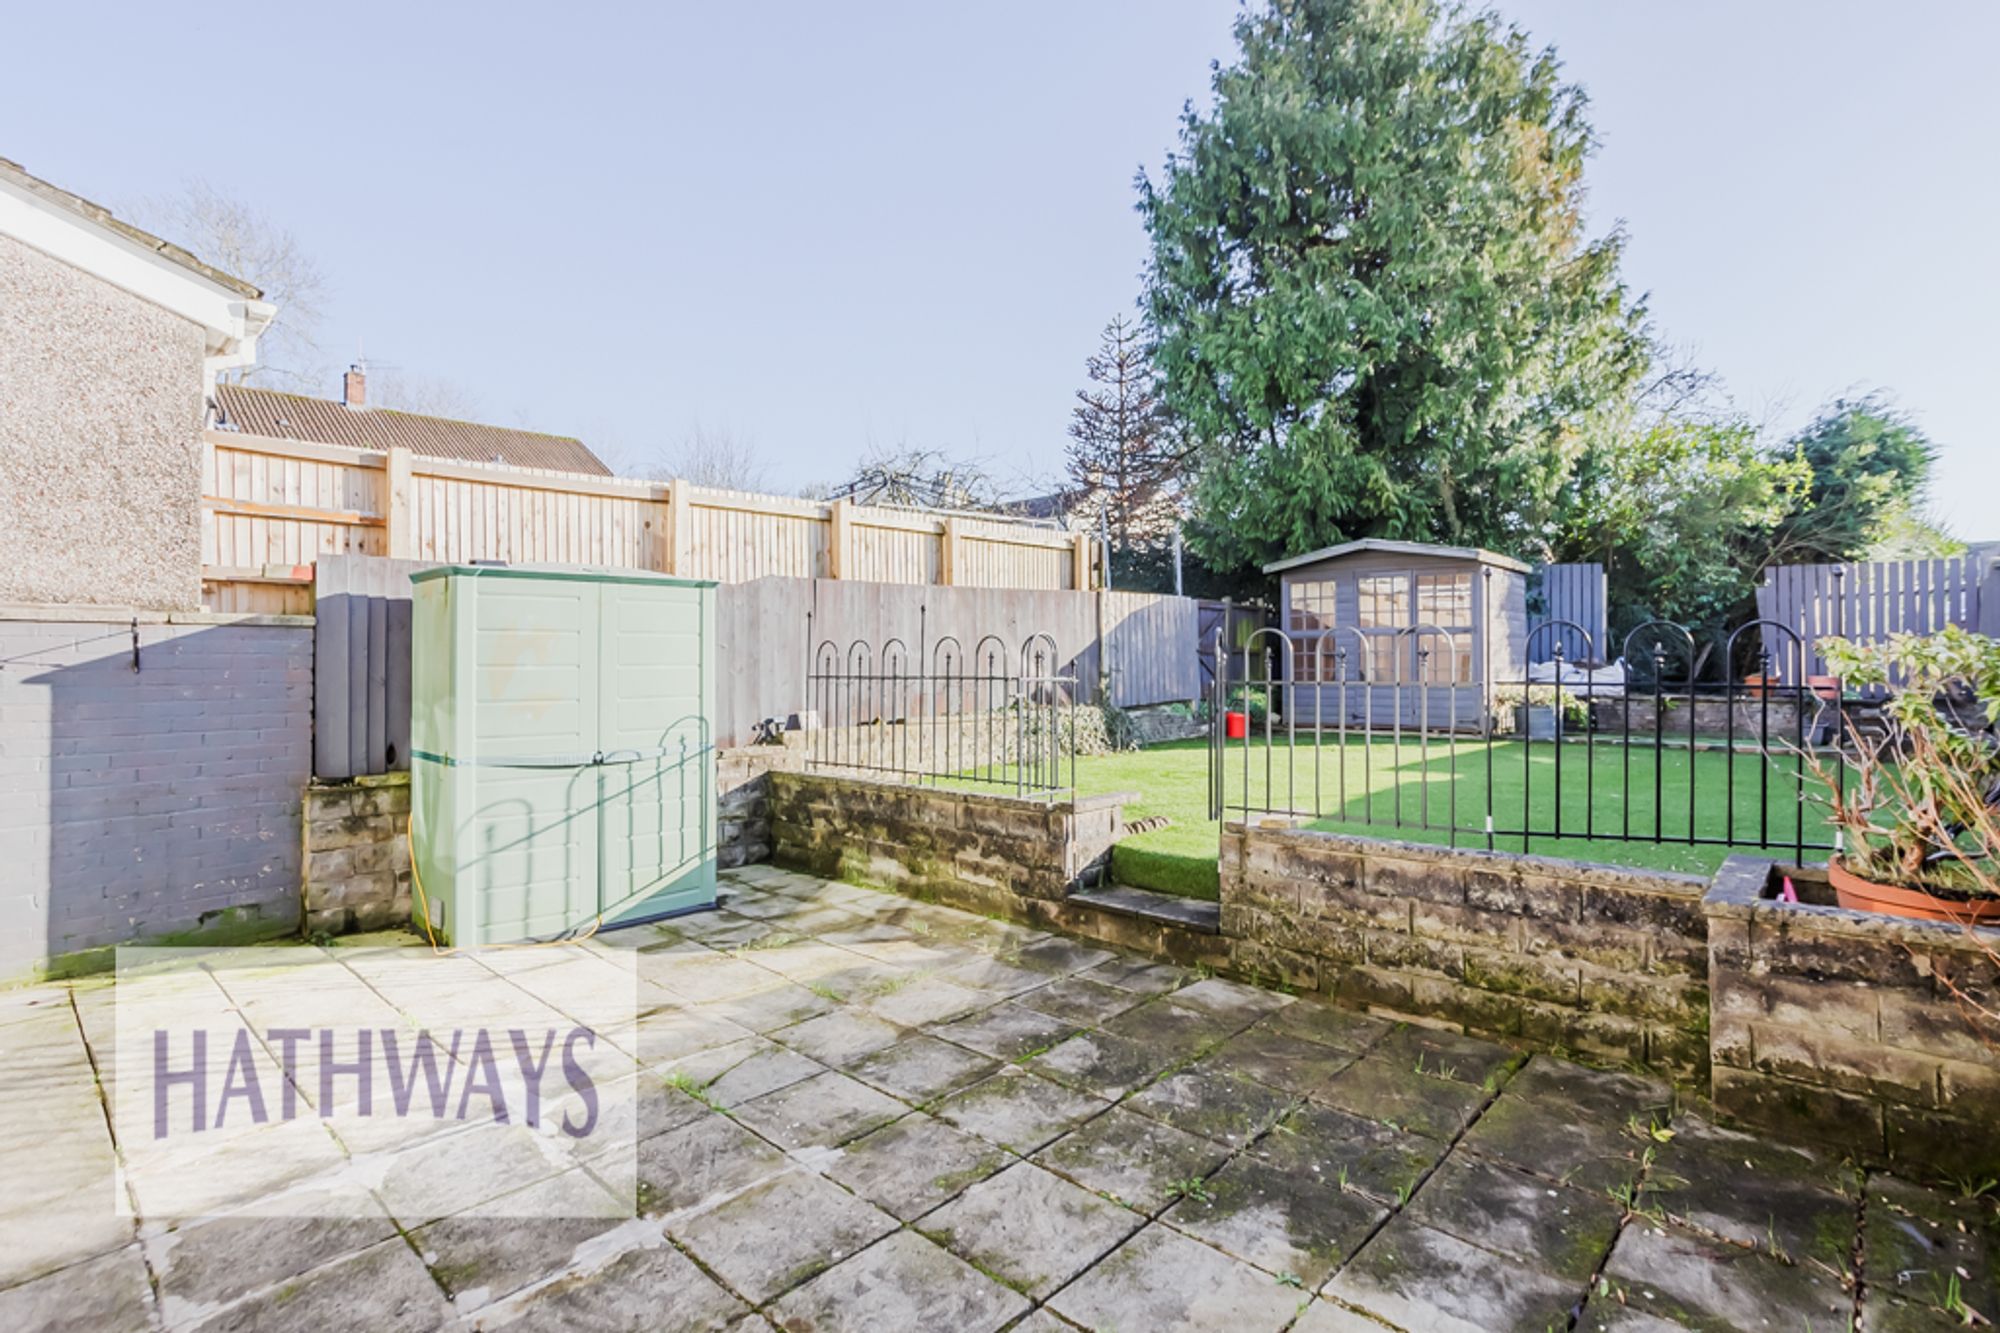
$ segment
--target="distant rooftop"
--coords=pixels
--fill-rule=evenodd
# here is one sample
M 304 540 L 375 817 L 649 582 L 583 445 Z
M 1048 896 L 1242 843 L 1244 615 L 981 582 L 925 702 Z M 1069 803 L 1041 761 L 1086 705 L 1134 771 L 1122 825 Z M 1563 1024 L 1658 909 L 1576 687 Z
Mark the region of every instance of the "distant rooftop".
M 241 385 L 219 385 L 215 393 L 219 410 L 216 428 L 276 438 L 369 449 L 404 447 L 421 456 L 605 476 L 613 471 L 578 439 L 374 407 L 350 406 L 345 402 Z M 351 371 L 349 393 L 353 394 L 356 374 Z

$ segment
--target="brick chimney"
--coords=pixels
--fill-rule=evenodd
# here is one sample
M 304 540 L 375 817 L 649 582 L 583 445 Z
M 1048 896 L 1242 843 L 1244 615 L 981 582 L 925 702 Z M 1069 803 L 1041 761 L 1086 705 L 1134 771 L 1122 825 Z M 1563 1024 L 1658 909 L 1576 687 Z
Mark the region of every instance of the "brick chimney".
M 365 410 L 367 406 L 365 387 L 365 367 L 358 362 L 351 365 L 344 375 L 343 388 L 343 403 L 347 408 L 355 410 Z

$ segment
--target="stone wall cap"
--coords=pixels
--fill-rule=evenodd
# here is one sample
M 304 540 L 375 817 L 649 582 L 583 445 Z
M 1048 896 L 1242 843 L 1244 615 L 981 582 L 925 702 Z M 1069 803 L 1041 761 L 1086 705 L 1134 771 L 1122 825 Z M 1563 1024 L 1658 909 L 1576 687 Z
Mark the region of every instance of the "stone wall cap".
M 134 622 L 144 625 L 240 625 L 297 628 L 311 628 L 315 622 L 312 615 L 212 612 L 195 610 L 173 611 L 148 610 L 116 605 L 7 603 L 0 605 L 0 621 L 14 622 L 130 624 Z
M 1616 882 L 1648 890 L 1698 894 L 1710 889 L 1712 881 L 1702 876 L 1515 852 L 1462 847 L 1458 848 L 1309 829 L 1274 827 L 1235 820 L 1225 823 L 1225 831 L 1286 842 L 1337 847 L 1355 853 L 1450 864 L 1502 867 L 1558 878 Z
M 1915 920 L 1812 903 L 1789 903 L 1763 896 L 1773 867 L 1788 864 L 1776 858 L 1737 853 L 1727 858 L 1714 876 L 1702 901 L 1704 915 L 1809 926 L 1820 933 L 1894 940 L 1931 949 L 1951 945 L 1980 952 L 2000 949 L 2000 927 L 1969 927 L 1956 923 Z
M 411 780 L 410 771 L 403 770 L 371 775 L 360 775 L 345 779 L 327 779 L 314 777 L 309 784 L 309 790 L 316 792 L 328 792 L 354 789 L 408 786 Z

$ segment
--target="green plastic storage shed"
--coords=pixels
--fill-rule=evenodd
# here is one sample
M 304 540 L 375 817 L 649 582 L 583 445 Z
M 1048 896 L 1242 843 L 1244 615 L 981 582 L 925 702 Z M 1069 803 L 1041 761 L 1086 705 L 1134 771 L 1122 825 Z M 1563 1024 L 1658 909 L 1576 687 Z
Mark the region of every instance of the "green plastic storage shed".
M 412 726 L 413 856 L 432 927 L 443 938 L 465 947 L 547 938 L 591 927 L 629 924 L 714 905 L 716 880 L 713 715 L 714 584 L 620 571 L 448 565 L 414 574 Z

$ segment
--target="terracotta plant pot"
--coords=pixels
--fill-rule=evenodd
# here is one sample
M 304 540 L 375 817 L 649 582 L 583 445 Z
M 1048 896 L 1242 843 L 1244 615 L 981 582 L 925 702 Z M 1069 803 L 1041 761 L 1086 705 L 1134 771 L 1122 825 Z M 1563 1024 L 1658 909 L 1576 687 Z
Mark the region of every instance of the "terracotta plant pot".
M 1943 898 L 1901 886 L 1876 884 L 1849 871 L 1837 856 L 1828 861 L 1829 878 L 1840 906 L 1845 909 L 1913 919 L 1951 922 L 1957 924 L 2000 924 L 2000 899 L 1989 898 L 1967 899 Z

